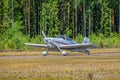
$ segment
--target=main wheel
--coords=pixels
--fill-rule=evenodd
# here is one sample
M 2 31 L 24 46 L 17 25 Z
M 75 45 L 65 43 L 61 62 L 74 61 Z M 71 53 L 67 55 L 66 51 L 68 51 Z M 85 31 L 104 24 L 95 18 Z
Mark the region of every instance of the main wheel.
M 42 54 L 43 56 L 47 56 L 48 55 L 47 51 L 43 51 Z
M 90 52 L 87 52 L 88 55 L 90 55 Z
M 69 55 L 65 52 L 62 52 L 63 57 L 64 56 L 65 56 Z
M 90 49 L 87 49 L 85 50 L 88 55 L 90 55 Z

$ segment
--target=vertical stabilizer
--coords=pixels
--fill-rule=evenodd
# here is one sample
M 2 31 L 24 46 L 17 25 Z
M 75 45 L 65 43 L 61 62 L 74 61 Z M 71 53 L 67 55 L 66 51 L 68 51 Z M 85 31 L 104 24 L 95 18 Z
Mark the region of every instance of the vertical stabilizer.
M 84 39 L 82 43 L 84 44 L 89 43 L 90 43 L 90 42 L 89 38 L 85 37 L 84 38 Z M 90 49 L 88 48 L 86 48 L 85 51 L 89 56 L 90 54 Z
M 84 38 L 84 39 L 82 43 L 90 43 L 90 42 L 89 38 L 85 37 Z

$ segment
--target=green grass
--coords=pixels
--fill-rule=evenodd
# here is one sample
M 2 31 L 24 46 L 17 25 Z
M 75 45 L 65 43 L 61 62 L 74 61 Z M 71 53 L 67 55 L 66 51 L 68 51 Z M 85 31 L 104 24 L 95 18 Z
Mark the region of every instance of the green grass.
M 25 58 L 21 59 L 0 59 L 0 80 L 120 80 L 120 56 L 84 56 L 82 57 L 68 57 L 56 58 L 44 57 L 29 59 Z M 29 52 L 30 55 L 36 52 Z M 19 52 L 20 54 L 24 54 L 25 53 Z M 14 55 L 14 52 L 13 53 Z

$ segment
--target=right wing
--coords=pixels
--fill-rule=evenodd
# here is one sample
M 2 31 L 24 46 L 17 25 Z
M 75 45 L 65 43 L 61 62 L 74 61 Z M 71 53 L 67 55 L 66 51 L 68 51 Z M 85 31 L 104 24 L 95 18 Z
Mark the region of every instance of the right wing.
M 95 44 L 87 43 L 83 44 L 77 44 L 65 45 L 61 45 L 60 48 L 65 49 L 80 49 L 93 48 L 98 48 Z
M 25 43 L 25 45 L 35 47 L 47 48 L 48 46 L 49 45 L 43 44 L 37 44 L 29 43 Z

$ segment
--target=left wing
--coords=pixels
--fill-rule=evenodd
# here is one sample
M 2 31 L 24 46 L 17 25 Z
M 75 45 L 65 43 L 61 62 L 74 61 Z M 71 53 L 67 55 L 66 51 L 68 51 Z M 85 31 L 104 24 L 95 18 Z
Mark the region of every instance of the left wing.
M 98 48 L 95 44 L 87 43 L 83 44 L 75 44 L 65 45 L 61 45 L 60 48 L 65 49 L 80 49 L 93 48 Z
M 47 48 L 48 46 L 49 45 L 43 44 L 37 44 L 29 43 L 25 43 L 25 45 L 30 46 L 36 47 Z

